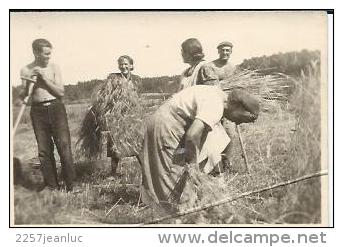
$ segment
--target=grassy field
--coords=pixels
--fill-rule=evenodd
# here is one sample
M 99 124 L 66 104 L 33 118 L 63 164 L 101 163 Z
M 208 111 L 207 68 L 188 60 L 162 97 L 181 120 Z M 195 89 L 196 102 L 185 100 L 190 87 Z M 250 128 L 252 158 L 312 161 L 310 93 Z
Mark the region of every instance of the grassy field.
M 310 74 L 296 81 L 299 85 L 287 103 L 271 106 L 261 112 L 258 120 L 253 124 L 241 124 L 241 130 L 249 162 L 249 172 L 244 171 L 240 147 L 236 147 L 237 158 L 235 157 L 234 169 L 220 177 L 215 177 L 208 178 L 208 184 L 204 184 L 203 193 L 199 198 L 196 205 L 204 205 L 222 199 L 271 185 L 321 170 L 320 161 L 320 82 L 317 76 Z M 120 177 L 113 177 L 106 169 L 110 160 L 96 161 L 88 161 L 76 156 L 74 156 L 78 174 L 77 186 L 80 192 L 75 194 L 62 191 L 46 192 L 38 192 L 34 190 L 34 186 L 27 186 L 18 185 L 14 186 L 14 206 L 15 224 L 138 224 L 155 218 L 159 215 L 148 207 L 140 203 L 139 197 L 140 171 L 138 162 L 133 158 L 127 158 L 120 161 L 119 172 L 124 175 Z M 266 192 L 254 194 L 235 201 L 195 213 L 162 222 L 160 223 L 207 224 L 300 224 L 321 223 L 321 187 L 319 179 L 312 179 L 307 181 Z M 33 133 L 27 109 L 14 140 L 14 156 L 19 158 L 24 164 L 24 169 L 31 171 L 31 176 L 39 177 L 36 142 Z M 68 114 L 74 152 L 81 121 L 87 109 L 87 104 L 68 105 Z M 34 183 L 41 183 L 38 178 Z M 14 114 L 18 109 L 14 109 Z

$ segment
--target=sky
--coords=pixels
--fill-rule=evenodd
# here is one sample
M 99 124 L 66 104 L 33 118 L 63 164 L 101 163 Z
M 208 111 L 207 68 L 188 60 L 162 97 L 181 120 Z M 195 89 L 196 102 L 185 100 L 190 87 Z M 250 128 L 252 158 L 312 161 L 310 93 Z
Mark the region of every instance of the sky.
M 33 56 L 31 46 L 33 40 L 37 38 L 47 38 L 53 45 L 52 61 L 60 66 L 65 84 L 74 84 L 80 81 L 106 78 L 109 73 L 118 71 L 117 64 L 117 58 L 124 54 L 130 55 L 134 60 L 134 73 L 143 77 L 179 74 L 189 66 L 182 62 L 180 46 L 182 42 L 189 38 L 198 38 L 202 44 L 206 60 L 210 61 L 217 58 L 217 44 L 225 40 L 232 42 L 234 46 L 230 61 L 234 64 L 239 64 L 245 59 L 257 56 L 270 55 L 281 52 L 298 51 L 305 49 L 326 52 L 327 38 L 327 20 L 325 12 L 201 12 L 21 12 L 12 12 L 10 16 L 10 67 L 11 85 L 20 85 L 20 68 L 33 61 Z

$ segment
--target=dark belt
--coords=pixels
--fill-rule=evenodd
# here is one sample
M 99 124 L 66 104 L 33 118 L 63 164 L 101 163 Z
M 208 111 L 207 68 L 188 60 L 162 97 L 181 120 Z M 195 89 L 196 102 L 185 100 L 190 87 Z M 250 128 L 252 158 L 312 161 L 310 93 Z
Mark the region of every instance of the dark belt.
M 40 102 L 34 102 L 33 101 L 32 106 L 48 106 L 52 104 L 60 102 L 61 101 L 57 99 L 53 99 L 53 100 L 44 101 Z

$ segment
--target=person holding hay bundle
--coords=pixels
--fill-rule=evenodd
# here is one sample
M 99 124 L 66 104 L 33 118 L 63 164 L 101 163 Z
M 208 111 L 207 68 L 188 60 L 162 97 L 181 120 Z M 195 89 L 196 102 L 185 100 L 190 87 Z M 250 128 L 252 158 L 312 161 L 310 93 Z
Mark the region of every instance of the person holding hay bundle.
M 179 92 L 159 107 L 157 111 L 147 119 L 142 152 L 140 156 L 142 173 L 142 199 L 144 203 L 149 204 L 158 205 L 167 210 L 173 210 L 173 205 L 178 204 L 187 204 L 196 198 L 195 185 L 192 181 L 192 169 L 201 169 L 199 163 L 200 157 L 204 147 L 204 143 L 208 136 L 223 117 L 225 117 L 238 124 L 245 122 L 252 122 L 257 119 L 259 112 L 259 100 L 242 89 L 236 89 L 232 90 L 227 94 L 217 87 L 205 85 L 196 85 L 186 88 Z
M 108 80 L 119 80 L 129 85 L 134 91 L 139 92 L 141 88 L 141 82 L 142 84 L 141 78 L 137 75 L 131 74 L 134 69 L 134 62 L 132 58 L 127 55 L 123 55 L 118 58 L 117 63 L 118 61 L 118 67 L 120 71 L 120 73 L 110 73 L 107 79 Z
M 130 126 L 120 126 L 124 122 L 128 123 L 132 121 L 124 120 L 131 114 L 141 112 L 141 105 L 139 97 L 139 93 L 141 88 L 141 79 L 139 76 L 132 74 L 134 61 L 129 55 L 123 55 L 118 58 L 118 67 L 120 71 L 119 73 L 110 73 L 106 80 L 102 83 L 101 83 L 92 96 L 92 103 L 89 111 L 83 121 L 80 133 L 81 150 L 87 158 L 93 158 L 99 156 L 102 151 L 101 147 L 102 132 L 107 133 L 107 156 L 112 158 L 112 173 L 116 174 L 117 167 L 120 156 L 118 152 L 119 150 L 115 147 L 115 143 L 125 143 L 125 141 L 115 139 L 126 136 L 132 136 L 118 132 L 123 131 L 130 131 Z

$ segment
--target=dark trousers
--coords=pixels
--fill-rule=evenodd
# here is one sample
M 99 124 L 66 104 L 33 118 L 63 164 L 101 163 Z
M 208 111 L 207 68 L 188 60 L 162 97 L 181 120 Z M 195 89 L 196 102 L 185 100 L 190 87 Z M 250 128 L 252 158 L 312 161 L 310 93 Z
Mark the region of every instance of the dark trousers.
M 73 181 L 76 177 L 73 162 L 71 147 L 70 133 L 68 123 L 66 111 L 64 104 L 59 100 L 55 100 L 47 104 L 37 104 L 33 103 L 30 114 L 34 131 L 38 146 L 38 154 L 40 161 L 45 184 L 49 187 L 58 189 L 59 188 L 56 164 L 54 156 L 54 143 L 56 146 L 60 158 L 62 170 L 62 175 L 66 185 L 67 190 L 71 190 L 73 186 Z

